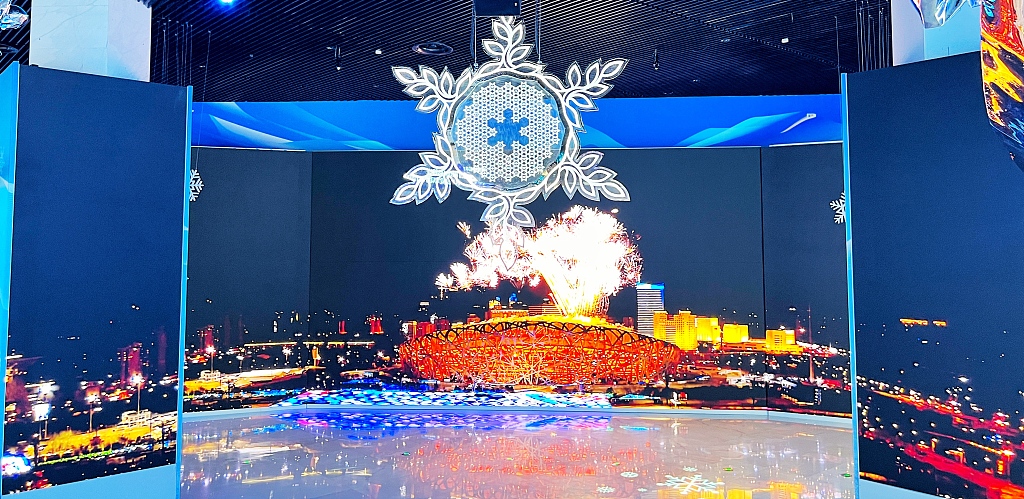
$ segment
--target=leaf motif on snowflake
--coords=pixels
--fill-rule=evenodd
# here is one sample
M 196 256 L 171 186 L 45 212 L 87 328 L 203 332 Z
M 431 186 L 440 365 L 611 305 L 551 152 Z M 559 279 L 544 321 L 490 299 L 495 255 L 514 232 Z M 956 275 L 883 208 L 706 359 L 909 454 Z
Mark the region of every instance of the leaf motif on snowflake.
M 197 169 L 190 169 L 189 191 L 190 189 L 189 201 L 192 202 L 196 201 L 204 186 L 202 179 Z
M 480 220 L 522 227 L 535 226 L 535 218 L 525 207 L 542 195 L 545 199 L 560 186 L 571 199 L 577 192 L 591 200 L 629 201 L 629 193 L 613 171 L 599 165 L 603 157 L 599 151 L 581 154 L 578 133 L 584 130 L 580 112 L 597 110 L 595 100 L 607 94 L 613 86 L 607 82 L 621 74 L 627 63 L 626 59 L 598 60 L 583 69 L 576 62 L 569 67 L 564 81 L 546 72 L 544 64 L 527 60 L 534 46 L 525 42 L 525 28 L 513 17 L 500 17 L 492 22 L 493 39 L 482 40 L 483 49 L 492 59 L 475 69 L 467 68 L 456 79 L 447 67 L 440 72 L 428 67 L 395 67 L 391 69 L 407 95 L 418 99 L 417 111 L 437 113 L 438 133 L 434 134 L 435 151 L 421 154 L 421 163 L 403 175 L 408 182 L 398 187 L 390 201 L 394 204 L 422 203 L 432 196 L 442 203 L 454 188 L 470 192 L 469 199 L 488 204 Z
M 830 208 L 834 211 L 834 222 L 837 224 L 843 224 L 846 220 L 846 197 L 844 191 L 837 200 L 834 200 L 829 203 Z

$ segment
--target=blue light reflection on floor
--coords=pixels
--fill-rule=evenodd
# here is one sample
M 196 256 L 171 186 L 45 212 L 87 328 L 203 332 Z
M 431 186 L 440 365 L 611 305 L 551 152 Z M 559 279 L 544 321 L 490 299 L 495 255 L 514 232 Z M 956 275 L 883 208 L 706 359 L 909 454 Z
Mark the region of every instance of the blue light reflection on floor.
M 853 498 L 850 430 L 777 422 L 596 415 L 465 412 L 399 412 L 320 410 L 307 409 L 284 414 L 189 422 L 183 425 L 183 499 L 242 498 L 447 499 L 461 497 L 517 498 L 521 497 L 558 498 L 758 497 L 754 491 L 798 497 Z

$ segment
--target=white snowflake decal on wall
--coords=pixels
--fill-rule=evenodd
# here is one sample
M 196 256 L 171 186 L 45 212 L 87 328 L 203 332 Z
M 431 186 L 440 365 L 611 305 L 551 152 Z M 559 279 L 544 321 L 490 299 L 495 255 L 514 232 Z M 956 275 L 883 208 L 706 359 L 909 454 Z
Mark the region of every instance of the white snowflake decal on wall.
M 834 222 L 837 224 L 843 224 L 846 220 L 846 201 L 845 192 L 842 192 L 840 198 L 829 203 L 830 208 L 834 211 Z
M 524 43 L 524 28 L 511 17 L 502 17 L 492 21 L 493 39 L 482 40 L 484 49 L 493 59 L 474 69 L 466 68 L 457 79 L 447 68 L 440 72 L 422 65 L 418 71 L 407 67 L 393 67 L 393 73 L 408 95 L 420 99 L 416 108 L 420 112 L 437 112 L 438 133 L 434 134 L 435 151 L 420 153 L 421 162 L 403 176 L 408 181 L 396 190 L 391 200 L 393 204 L 421 203 L 434 196 L 441 203 L 449 197 L 453 186 L 470 193 L 469 199 L 487 204 L 480 221 L 523 227 L 535 226 L 534 216 L 525 206 L 542 196 L 546 198 L 560 187 L 571 200 L 577 192 L 591 200 L 629 201 L 629 194 L 611 169 L 599 165 L 604 154 L 594 151 L 581 153 L 578 133 L 584 130 L 580 112 L 597 110 L 594 100 L 607 94 L 613 86 L 606 82 L 620 75 L 627 62 L 624 58 L 593 62 L 584 70 L 574 62 L 567 71 L 565 81 L 545 72 L 545 64 L 526 60 L 534 46 Z
M 670 475 L 666 475 L 665 481 L 657 484 L 658 486 L 676 489 L 681 494 L 685 494 L 691 492 L 708 492 L 715 491 L 720 483 L 709 481 L 698 474 L 693 476 L 683 477 L 678 477 Z
M 189 185 L 190 191 L 189 201 L 197 201 L 199 195 L 204 187 L 202 179 L 197 169 L 191 169 Z

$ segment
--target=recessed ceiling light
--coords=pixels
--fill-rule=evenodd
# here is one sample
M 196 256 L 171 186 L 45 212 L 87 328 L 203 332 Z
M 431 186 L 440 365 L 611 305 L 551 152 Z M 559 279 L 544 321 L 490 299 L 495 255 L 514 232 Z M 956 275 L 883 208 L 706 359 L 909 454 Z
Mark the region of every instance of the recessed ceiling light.
M 421 43 L 413 46 L 413 51 L 423 55 L 448 55 L 454 52 L 452 47 L 440 42 L 427 42 L 425 43 Z
M 790 42 L 788 41 L 790 41 L 788 37 L 784 38 L 782 38 L 781 43 L 785 44 Z
M 377 55 L 382 55 L 383 53 L 382 49 L 377 49 L 373 52 Z

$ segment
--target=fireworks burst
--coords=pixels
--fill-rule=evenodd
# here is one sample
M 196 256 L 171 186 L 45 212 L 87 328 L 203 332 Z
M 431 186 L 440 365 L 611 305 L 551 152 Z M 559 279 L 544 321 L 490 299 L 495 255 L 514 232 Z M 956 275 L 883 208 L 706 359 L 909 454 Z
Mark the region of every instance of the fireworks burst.
M 464 221 L 460 221 L 457 225 L 458 230 L 468 239 L 472 239 L 471 227 L 468 223 Z
M 527 232 L 521 228 L 504 224 L 494 224 L 473 239 L 464 252 L 470 263 L 456 263 L 451 266 L 451 274 L 439 276 L 438 283 L 451 281 L 456 289 L 495 288 L 504 279 L 521 288 L 525 285 L 536 286 L 542 277 L 550 289 L 552 300 L 565 316 L 599 316 L 607 311 L 608 297 L 615 294 L 624 287 L 635 284 L 641 279 L 642 259 L 622 224 L 611 215 L 594 209 L 577 206 L 549 220 L 543 227 Z

